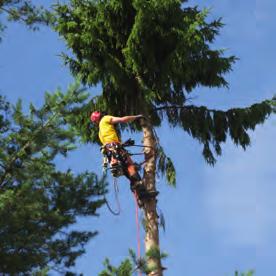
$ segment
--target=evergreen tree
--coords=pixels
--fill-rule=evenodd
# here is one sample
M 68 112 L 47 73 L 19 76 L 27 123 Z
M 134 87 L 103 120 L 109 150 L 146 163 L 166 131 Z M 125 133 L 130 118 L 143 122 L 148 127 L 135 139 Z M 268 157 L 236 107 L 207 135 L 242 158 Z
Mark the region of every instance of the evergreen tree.
M 132 272 L 134 272 L 133 266 L 130 260 L 130 259 L 127 258 L 126 260 L 122 261 L 122 263 L 117 267 L 113 266 L 107 258 L 104 262 L 105 269 L 101 272 L 100 272 L 99 276 L 128 276 L 132 275 Z
M 73 74 L 81 79 L 83 83 L 91 86 L 101 84 L 103 92 L 82 109 L 72 122 L 85 141 L 97 141 L 97 130 L 88 129 L 90 111 L 100 109 L 117 116 L 132 114 L 144 114 L 147 119 L 143 121 L 141 127 L 135 126 L 131 130 L 143 130 L 145 150 L 144 182 L 149 190 L 155 190 L 155 174 L 157 169 L 165 174 L 169 183 L 175 185 L 176 181 L 174 167 L 171 159 L 167 157 L 159 143 L 152 127 L 159 127 L 166 118 L 169 126 L 181 128 L 202 144 L 204 158 L 209 164 L 214 165 L 216 155 L 221 155 L 221 144 L 229 137 L 237 144 L 245 149 L 250 143 L 249 130 L 254 130 L 256 125 L 262 123 L 272 111 L 269 100 L 244 108 L 235 108 L 225 111 L 209 109 L 208 107 L 191 105 L 188 100 L 195 88 L 200 86 L 215 87 L 228 87 L 224 74 L 230 71 L 236 59 L 235 55 L 227 57 L 222 49 L 213 49 L 212 44 L 223 25 L 221 19 L 208 21 L 208 11 L 188 6 L 185 0 L 72 0 L 67 4 L 57 4 L 56 9 L 56 18 L 55 29 L 65 40 L 71 54 L 63 54 L 63 58 Z M 156 199 L 145 202 L 144 209 L 146 232 L 145 242 L 146 252 L 159 250 L 158 223 L 156 209 Z M 162 275 L 162 267 L 159 257 L 148 258 L 148 266 L 155 269 L 155 275 Z
M 106 259 L 103 264 L 104 264 L 104 270 L 100 272 L 99 276 L 132 276 L 139 268 L 143 276 L 144 275 L 147 274 L 147 269 L 145 265 L 145 260 L 141 259 L 139 263 L 137 263 L 135 255 L 131 250 L 130 253 L 130 257 L 129 257 L 122 261 L 118 267 L 115 267 L 115 266 L 111 264 L 109 259 Z M 254 276 L 255 274 L 254 270 L 250 270 L 250 271 L 242 273 L 240 273 L 237 271 L 235 271 L 234 276 Z
M 103 264 L 104 264 L 105 269 L 101 272 L 100 272 L 99 276 L 130 276 L 134 273 L 138 271 L 141 273 L 146 274 L 150 272 L 146 264 L 147 260 L 143 258 L 137 259 L 136 255 L 135 254 L 131 249 L 129 252 L 130 257 L 129 257 L 122 261 L 120 265 L 116 267 L 111 264 L 109 259 L 106 259 Z M 166 256 L 161 256 L 164 257 Z
M 235 276 L 253 276 L 255 274 L 254 271 L 255 270 L 251 270 L 249 271 L 244 273 L 240 273 L 237 271 L 235 272 Z
M 46 10 L 43 6 L 37 6 L 29 0 L 0 0 L 0 17 L 0 29 L 0 33 L 5 29 L 7 20 L 10 21 L 18 21 L 23 23 L 31 29 L 36 30 L 39 28 L 39 25 L 48 25 L 52 23 L 54 19 L 50 11 Z
M 31 103 L 30 108 L 30 114 L 26 115 L 22 110 L 21 100 L 13 107 L 0 96 L 0 248 L 0 274 L 17 275 L 22 272 L 26 275 L 41 269 L 56 269 L 62 274 L 75 264 L 75 259 L 84 253 L 84 246 L 98 231 L 74 231 L 67 227 L 74 224 L 78 216 L 96 216 L 98 208 L 104 203 L 103 196 L 105 189 L 104 180 L 98 180 L 95 174 L 88 172 L 76 174 L 70 170 L 62 171 L 56 168 L 55 161 L 60 156 L 66 156 L 76 148 L 76 134 L 66 122 L 67 116 L 72 115 L 79 105 L 83 104 L 87 95 L 76 86 L 71 86 L 65 95 L 58 91 L 52 94 L 46 93 L 44 105 L 40 108 L 35 108 Z

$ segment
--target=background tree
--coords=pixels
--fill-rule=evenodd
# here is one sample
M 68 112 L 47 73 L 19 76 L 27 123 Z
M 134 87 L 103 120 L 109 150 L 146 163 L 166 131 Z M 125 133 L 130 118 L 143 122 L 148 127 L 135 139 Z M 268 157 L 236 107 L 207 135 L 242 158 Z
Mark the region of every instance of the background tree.
M 182 128 L 203 145 L 203 155 L 208 164 L 215 165 L 215 155 L 221 155 L 221 144 L 229 137 L 237 144 L 245 149 L 251 143 L 247 130 L 253 130 L 257 124 L 263 123 L 272 110 L 269 101 L 255 104 L 247 108 L 235 108 L 225 111 L 210 109 L 204 106 L 196 106 L 189 103 L 190 95 L 196 87 L 202 86 L 227 88 L 228 84 L 223 75 L 230 71 L 233 64 L 237 59 L 233 56 L 226 57 L 222 49 L 215 49 L 211 46 L 223 25 L 220 19 L 208 21 L 207 17 L 209 11 L 187 6 L 186 1 L 172 0 L 121 0 L 87 1 L 73 0 L 68 4 L 61 4 L 56 7 L 57 16 L 56 29 L 65 40 L 68 47 L 73 55 L 62 54 L 66 63 L 70 68 L 73 75 L 80 77 L 83 83 L 93 86 L 101 83 L 103 92 L 88 105 L 84 107 L 73 123 L 85 141 L 96 141 L 96 134 L 87 127 L 89 123 L 89 114 L 92 109 L 101 109 L 118 116 L 122 115 L 143 113 L 148 120 L 143 121 L 144 145 L 152 147 L 145 151 L 146 163 L 144 169 L 144 179 L 148 189 L 155 190 L 155 178 L 156 168 L 166 174 L 169 183 L 175 185 L 175 174 L 173 164 L 162 150 L 152 127 L 157 127 L 167 120 L 169 126 Z M 158 226 L 155 200 L 150 200 L 144 207 L 146 231 L 145 243 L 146 251 L 153 250 L 159 251 Z M 159 258 L 149 259 L 148 265 L 154 268 L 157 275 L 162 275 L 162 268 Z M 135 129 L 140 130 L 138 125 Z
M 74 266 L 76 258 L 85 253 L 84 246 L 98 231 L 74 231 L 67 228 L 76 222 L 76 218 L 80 216 L 97 216 L 97 209 L 104 203 L 102 195 L 105 191 L 103 180 L 98 180 L 95 174 L 88 172 L 76 174 L 69 169 L 65 171 L 58 170 L 55 164 L 58 157 L 63 156 L 67 157 L 69 152 L 75 149 L 76 137 L 75 133 L 66 123 L 66 116 L 73 113 L 76 108 L 86 100 L 87 95 L 75 85 L 70 87 L 67 93 L 63 95 L 59 90 L 52 94 L 46 93 L 45 102 L 41 108 L 35 108 L 31 103 L 30 108 L 30 114 L 26 115 L 22 110 L 21 100 L 14 108 L 0 96 L 0 234 L 0 273 L 12 275 L 21 273 L 28 274 L 46 267 L 57 270 L 62 274 L 69 268 Z
M 255 270 L 251 270 L 249 271 L 244 273 L 240 273 L 237 271 L 235 272 L 235 276 L 253 276 L 255 274 L 254 271 Z
M 104 270 L 100 272 L 99 276 L 130 276 L 137 271 L 138 268 L 143 268 L 141 269 L 143 273 L 147 273 L 144 260 L 143 259 L 141 263 L 137 263 L 135 254 L 131 251 L 130 252 L 130 257 L 122 261 L 118 267 L 116 267 L 110 263 L 109 259 L 106 259 L 103 264 L 104 264 Z M 251 276 L 255 275 L 254 270 L 250 270 L 250 271 L 242 273 L 235 271 L 234 276 Z
M 18 21 L 23 23 L 31 29 L 36 30 L 42 25 L 48 25 L 53 22 L 54 19 L 50 11 L 41 6 L 36 6 L 32 1 L 28 0 L 0 0 L 0 34 L 6 27 L 6 21 Z

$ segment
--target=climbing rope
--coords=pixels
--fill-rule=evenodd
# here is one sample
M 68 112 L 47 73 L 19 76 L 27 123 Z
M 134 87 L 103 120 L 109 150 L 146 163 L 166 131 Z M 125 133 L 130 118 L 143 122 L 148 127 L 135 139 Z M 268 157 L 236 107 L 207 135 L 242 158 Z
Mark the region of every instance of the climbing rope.
M 109 210 L 112 214 L 116 216 L 120 215 L 121 211 L 121 209 L 118 195 L 119 193 L 119 189 L 117 181 L 117 179 L 115 176 L 113 179 L 113 184 L 115 196 L 117 208 L 117 211 L 114 211 L 111 207 L 107 199 L 104 194 L 104 199 L 107 206 Z

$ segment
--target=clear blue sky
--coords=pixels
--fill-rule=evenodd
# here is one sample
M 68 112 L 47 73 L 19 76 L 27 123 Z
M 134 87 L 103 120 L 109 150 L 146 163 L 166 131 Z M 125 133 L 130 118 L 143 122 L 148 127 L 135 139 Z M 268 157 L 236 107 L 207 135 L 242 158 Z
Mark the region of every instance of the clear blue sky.
M 276 275 L 275 251 L 276 235 L 275 197 L 276 193 L 275 180 L 276 148 L 275 150 L 276 120 L 274 116 L 263 125 L 258 126 L 252 135 L 252 146 L 245 152 L 228 141 L 223 147 L 223 156 L 219 158 L 215 168 L 207 166 L 201 155 L 202 147 L 185 133 L 178 129 L 170 129 L 165 125 L 157 131 L 162 144 L 173 159 L 177 170 L 177 189 L 169 188 L 162 180 L 158 180 L 159 198 L 159 206 L 165 215 L 166 223 L 166 232 L 160 232 L 161 248 L 170 255 L 164 264 L 168 269 L 164 276 L 232 276 L 236 269 L 243 270 L 256 269 L 257 275 L 264 276 Z M 235 54 L 240 58 L 227 78 L 230 84 L 230 90 L 197 88 L 194 104 L 201 104 L 225 110 L 231 107 L 243 107 L 274 96 L 276 84 L 275 75 L 276 46 L 275 31 L 275 18 L 276 2 L 272 0 L 253 1 L 249 0 L 194 0 L 189 3 L 212 8 L 210 18 L 223 16 L 225 25 L 214 46 L 228 49 L 227 54 Z M 44 91 L 54 91 L 58 86 L 64 89 L 73 81 L 67 69 L 63 66 L 58 54 L 65 49 L 62 40 L 49 30 L 45 29 L 35 33 L 29 31 L 19 24 L 10 24 L 0 45 L 0 93 L 6 95 L 13 104 L 20 96 L 27 103 L 41 104 Z M 113 217 L 104 206 L 98 218 L 80 218 L 74 229 L 99 230 L 100 234 L 87 245 L 87 253 L 77 261 L 75 271 L 94 276 L 102 269 L 102 261 L 108 256 L 116 265 L 128 255 L 128 248 L 136 248 L 135 212 L 133 199 L 126 180 L 120 180 L 120 200 L 123 213 L 118 217 Z M 61 168 L 70 167 L 77 172 L 86 169 L 101 172 L 101 157 L 97 146 L 82 147 L 66 160 L 60 160 L 58 164 Z M 41 1 L 35 2 L 50 4 L 50 0 Z M 136 140 L 140 141 L 141 135 L 137 135 Z M 110 201 L 114 202 L 111 192 Z

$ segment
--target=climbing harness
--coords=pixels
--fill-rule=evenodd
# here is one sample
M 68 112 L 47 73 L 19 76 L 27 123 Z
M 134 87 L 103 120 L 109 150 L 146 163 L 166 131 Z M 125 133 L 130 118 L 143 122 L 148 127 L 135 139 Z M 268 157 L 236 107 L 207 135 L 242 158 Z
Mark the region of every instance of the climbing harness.
M 106 170 L 110 170 L 113 177 L 118 177 L 124 174 L 124 165 L 127 161 L 128 152 L 124 149 L 123 145 L 114 142 L 105 145 L 101 147 L 101 151 L 104 156 L 104 165 Z M 111 165 L 107 169 L 108 164 Z
M 122 175 L 123 175 L 127 174 L 127 170 L 126 168 L 128 164 L 129 160 L 129 152 L 125 150 L 124 146 L 126 145 L 133 144 L 134 140 L 128 140 L 127 142 L 122 145 L 118 143 L 111 143 L 106 145 L 101 148 L 101 152 L 102 152 L 104 156 L 103 161 L 103 171 L 105 175 L 109 169 L 113 177 L 113 182 L 115 197 L 116 198 L 117 210 L 113 210 L 110 205 L 107 199 L 105 198 L 104 198 L 107 206 L 110 212 L 114 215 L 119 215 L 120 213 L 120 204 L 118 196 L 119 191 L 118 186 L 117 179 Z
M 128 166 L 131 165 L 135 166 L 138 171 L 142 166 L 148 159 L 152 157 L 152 155 L 148 156 L 145 160 L 139 163 L 132 163 L 132 160 L 130 160 L 129 156 L 136 155 L 141 155 L 145 153 L 131 153 L 126 150 L 125 147 L 139 147 L 146 148 L 144 147 L 153 148 L 149 146 L 139 145 L 135 144 L 134 140 L 129 139 L 122 144 L 115 142 L 110 143 L 105 145 L 101 147 L 101 151 L 103 155 L 103 170 L 106 174 L 109 169 L 114 179 L 114 180 L 123 175 L 127 176 L 131 182 L 131 188 L 132 192 L 136 191 L 138 196 L 137 201 L 138 199 L 138 204 L 140 208 L 144 205 L 142 199 L 147 200 L 156 196 L 159 193 L 156 191 L 147 191 L 146 187 L 142 184 L 140 176 L 136 179 L 134 178 L 138 176 L 133 175 L 129 176 Z M 118 212 L 113 211 L 107 202 L 108 208 L 112 210 L 111 212 L 117 214 Z M 117 198 L 117 206 L 119 205 Z
M 127 140 L 127 141 L 122 144 L 114 142 L 112 143 L 107 144 L 101 147 L 101 151 L 104 157 L 103 158 L 103 170 L 105 171 L 110 170 L 110 171 L 113 176 L 113 177 L 117 177 L 121 176 L 125 174 L 125 170 L 124 168 L 127 163 L 127 157 L 129 156 L 140 155 L 144 155 L 144 153 L 143 152 L 135 153 L 131 153 L 126 150 L 125 147 L 135 147 L 148 148 L 146 147 L 153 148 L 149 146 L 140 145 L 134 144 L 134 140 L 130 139 Z M 139 168 L 148 160 L 145 160 L 140 163 L 135 163 L 134 165 L 138 168 Z M 108 168 L 108 164 L 110 165 Z

